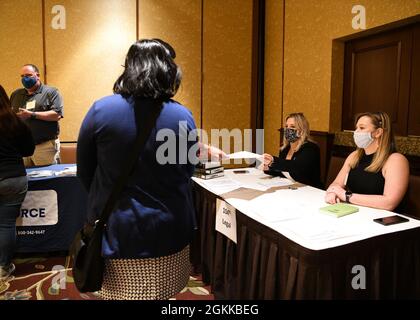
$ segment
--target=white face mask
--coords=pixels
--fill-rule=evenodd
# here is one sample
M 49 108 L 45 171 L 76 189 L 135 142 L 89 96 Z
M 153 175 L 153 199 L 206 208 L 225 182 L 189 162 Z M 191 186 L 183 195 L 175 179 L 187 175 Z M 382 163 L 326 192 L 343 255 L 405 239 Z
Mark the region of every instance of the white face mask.
M 354 141 L 357 147 L 362 148 L 367 148 L 374 140 L 372 137 L 370 132 L 358 132 L 354 131 Z

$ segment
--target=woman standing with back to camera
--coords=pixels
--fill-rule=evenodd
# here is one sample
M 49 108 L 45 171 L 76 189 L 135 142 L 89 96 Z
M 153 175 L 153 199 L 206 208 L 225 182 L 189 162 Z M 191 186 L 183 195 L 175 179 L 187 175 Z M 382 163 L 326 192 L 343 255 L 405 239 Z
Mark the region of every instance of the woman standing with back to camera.
M 18 217 L 21 205 L 26 195 L 28 183 L 25 169 L 22 157 L 30 156 L 33 154 L 35 147 L 34 141 L 30 129 L 16 116 L 12 110 L 8 96 L 0 84 L 0 281 L 10 276 L 15 269 L 12 259 L 15 251 L 16 235 L 16 218 Z
M 102 253 L 105 258 L 104 280 L 100 294 L 106 299 L 168 299 L 183 289 L 189 280 L 189 246 L 195 226 L 195 221 L 190 182 L 195 166 L 188 160 L 185 164 L 177 160 L 181 158 L 176 147 L 176 163 L 159 164 L 156 153 L 164 141 L 157 141 L 156 134 L 162 129 L 170 130 L 176 134 L 177 143 L 196 127 L 190 111 L 180 104 L 171 99 L 176 93 L 181 82 L 181 71 L 174 61 L 175 51 L 170 45 L 159 39 L 137 41 L 131 46 L 126 57 L 124 72 L 117 80 L 114 86 L 114 95 L 102 98 L 94 103 L 85 117 L 79 134 L 77 154 L 78 175 L 89 192 L 88 203 L 88 219 L 91 224 L 98 218 L 114 184 L 121 172 L 121 168 L 133 147 L 137 131 L 134 108 L 145 117 L 154 108 L 161 108 L 160 113 L 133 171 L 114 210 L 108 220 L 102 241 Z M 187 152 L 196 142 L 188 141 Z M 180 122 L 185 125 L 186 131 L 181 133 Z

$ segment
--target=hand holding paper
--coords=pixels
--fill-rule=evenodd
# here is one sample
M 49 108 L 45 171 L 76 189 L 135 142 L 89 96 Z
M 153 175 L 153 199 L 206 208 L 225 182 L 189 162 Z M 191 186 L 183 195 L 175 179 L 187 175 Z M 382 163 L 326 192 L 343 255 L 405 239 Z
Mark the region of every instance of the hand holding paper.
M 210 161 L 219 161 L 223 159 L 226 159 L 227 157 L 226 153 L 222 150 L 216 147 L 207 144 L 201 143 L 200 144 L 200 159 L 204 159 Z

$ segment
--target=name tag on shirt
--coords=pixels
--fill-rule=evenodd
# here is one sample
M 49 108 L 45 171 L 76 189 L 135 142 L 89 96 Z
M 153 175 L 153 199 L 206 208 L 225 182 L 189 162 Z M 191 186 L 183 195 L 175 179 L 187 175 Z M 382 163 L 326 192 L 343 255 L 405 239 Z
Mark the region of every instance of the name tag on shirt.
M 27 101 L 26 105 L 26 109 L 29 111 L 31 111 L 35 109 L 36 101 L 34 100 L 30 101 Z

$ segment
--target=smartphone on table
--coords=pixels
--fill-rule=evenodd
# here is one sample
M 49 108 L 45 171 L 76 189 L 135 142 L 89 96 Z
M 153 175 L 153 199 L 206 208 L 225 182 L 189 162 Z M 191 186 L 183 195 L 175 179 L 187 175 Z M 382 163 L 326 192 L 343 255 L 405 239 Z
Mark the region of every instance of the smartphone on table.
M 381 224 L 386 226 L 401 223 L 410 221 L 409 220 L 409 219 L 402 217 L 398 215 L 392 215 L 394 216 L 390 216 L 376 219 L 372 220 L 374 221 Z

